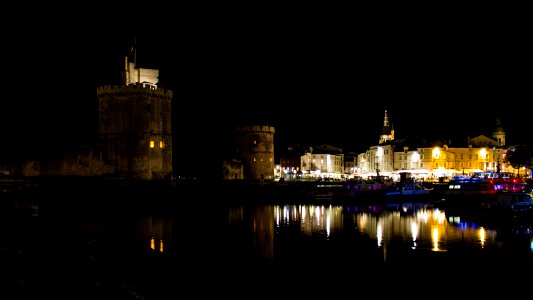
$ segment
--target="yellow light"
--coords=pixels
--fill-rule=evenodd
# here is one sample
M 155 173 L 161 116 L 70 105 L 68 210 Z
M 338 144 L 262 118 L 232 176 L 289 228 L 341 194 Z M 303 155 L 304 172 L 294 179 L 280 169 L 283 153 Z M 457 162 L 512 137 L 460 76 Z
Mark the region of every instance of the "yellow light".
M 436 226 L 432 226 L 432 232 L 431 237 L 432 235 L 433 246 L 432 250 L 435 251 L 440 251 L 439 246 L 439 230 Z
M 161 148 L 163 148 L 163 143 L 164 142 L 160 141 L 159 146 Z
M 434 159 L 438 159 L 440 156 L 440 149 L 437 147 L 435 147 L 432 152 L 432 155 Z
M 152 236 L 150 243 L 150 247 L 153 251 L 155 248 L 155 241 L 153 237 Z
M 486 233 L 484 228 L 482 226 L 479 231 L 479 239 L 480 237 L 481 247 L 483 248 L 485 243 L 486 237 Z
M 150 148 L 154 148 L 155 147 L 155 143 L 152 139 L 150 142 Z
M 159 251 L 162 252 L 164 251 L 163 242 L 163 240 L 160 240 L 160 247 Z
M 487 150 L 484 148 L 480 149 L 480 152 L 479 152 L 481 159 L 486 159 L 487 155 Z

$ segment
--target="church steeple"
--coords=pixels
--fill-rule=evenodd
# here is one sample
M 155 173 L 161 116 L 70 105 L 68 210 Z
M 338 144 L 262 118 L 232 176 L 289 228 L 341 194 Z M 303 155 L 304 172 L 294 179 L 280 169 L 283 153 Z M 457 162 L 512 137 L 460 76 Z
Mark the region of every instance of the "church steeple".
M 387 110 L 385 110 L 384 120 L 384 124 L 380 137 L 379 143 L 381 144 L 387 141 L 392 140 L 394 139 L 393 132 L 389 123 L 388 114 L 387 115 Z
M 506 142 L 505 141 L 505 132 L 502 126 L 501 127 L 501 122 L 499 118 L 497 118 L 496 121 L 496 127 L 495 131 L 493 131 L 492 135 L 493 139 L 497 141 L 500 147 L 505 146 Z

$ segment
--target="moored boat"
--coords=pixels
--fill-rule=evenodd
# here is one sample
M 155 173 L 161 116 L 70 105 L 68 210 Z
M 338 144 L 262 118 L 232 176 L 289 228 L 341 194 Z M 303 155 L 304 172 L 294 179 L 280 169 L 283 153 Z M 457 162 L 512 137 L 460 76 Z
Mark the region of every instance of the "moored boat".
M 518 211 L 529 210 L 533 209 L 532 196 L 531 191 L 528 190 L 527 184 L 524 179 L 507 172 L 478 172 L 468 178 L 457 178 L 448 182 L 448 187 L 444 192 L 444 202 L 448 205 L 459 206 L 465 208 L 476 208 L 496 210 Z

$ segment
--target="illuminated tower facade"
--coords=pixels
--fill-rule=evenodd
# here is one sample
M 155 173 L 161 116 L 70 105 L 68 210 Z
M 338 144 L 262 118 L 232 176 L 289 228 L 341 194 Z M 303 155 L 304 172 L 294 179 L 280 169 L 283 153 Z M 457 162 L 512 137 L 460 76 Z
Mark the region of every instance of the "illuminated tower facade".
M 272 180 L 274 177 L 274 135 L 275 131 L 274 127 L 268 126 L 241 126 L 234 129 L 237 150 L 239 159 L 242 161 L 243 167 L 244 179 L 257 180 Z
M 97 88 L 97 94 L 99 106 L 99 133 L 103 149 L 104 162 L 109 165 L 113 165 L 115 176 L 144 180 L 155 180 L 169 178 L 172 174 L 172 148 L 171 111 L 172 91 L 157 88 L 158 70 L 137 68 L 134 63 L 130 63 L 125 57 L 124 80 L 121 86 L 105 86 Z
M 505 132 L 502 126 L 499 117 L 496 121 L 496 128 L 494 132 L 493 130 L 492 136 L 493 138 L 499 145 L 501 147 L 506 145 L 505 136 Z

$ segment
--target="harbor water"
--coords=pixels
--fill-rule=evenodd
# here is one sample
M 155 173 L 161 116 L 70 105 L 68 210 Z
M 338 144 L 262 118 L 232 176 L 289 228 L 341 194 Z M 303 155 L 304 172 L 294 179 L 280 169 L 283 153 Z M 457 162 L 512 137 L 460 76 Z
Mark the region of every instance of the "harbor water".
M 33 189 L 29 191 L 5 191 L 2 195 L 1 263 L 4 281 L 0 285 L 0 298 L 5 299 L 172 299 L 187 295 L 198 297 L 228 296 L 248 299 L 279 295 L 310 296 L 342 294 L 348 291 L 354 295 L 370 293 L 406 295 L 402 291 L 421 297 L 416 291 L 439 291 L 453 296 L 491 294 L 497 291 L 516 293 L 533 267 L 533 221 L 530 214 L 504 214 L 488 217 L 483 213 L 450 210 L 436 202 L 384 203 L 380 201 L 363 201 L 335 202 L 335 193 L 307 193 L 296 201 L 278 191 L 270 194 L 249 192 L 238 194 L 236 190 L 209 184 L 193 184 L 173 187 L 52 187 Z

